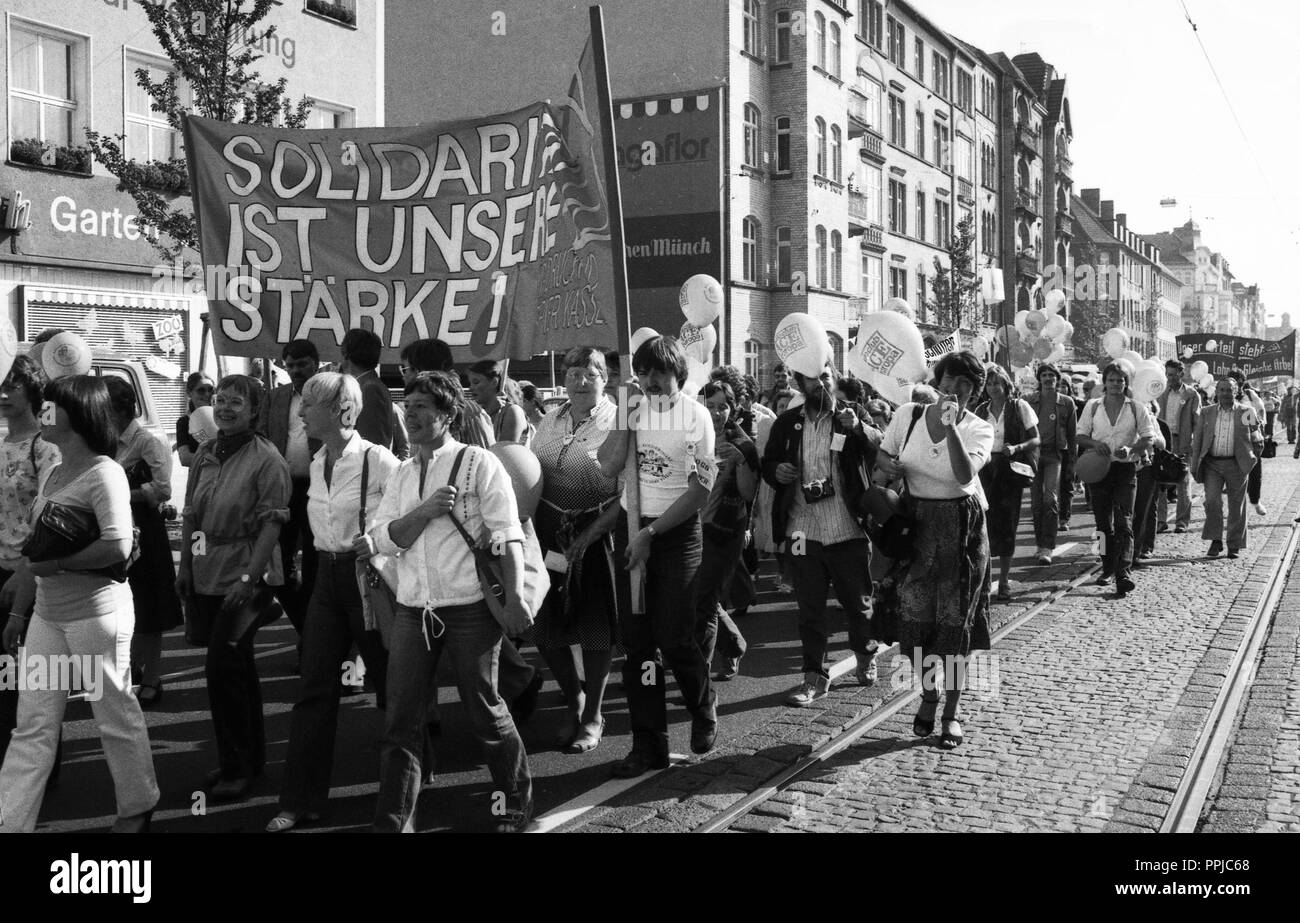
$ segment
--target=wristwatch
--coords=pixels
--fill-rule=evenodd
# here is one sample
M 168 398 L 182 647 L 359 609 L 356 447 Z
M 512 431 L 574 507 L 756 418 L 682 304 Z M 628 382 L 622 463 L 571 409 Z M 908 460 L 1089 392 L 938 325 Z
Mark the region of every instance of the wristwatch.
M 652 537 L 655 537 L 657 534 L 653 524 L 649 524 L 643 528 L 648 531 Z
M 250 583 L 252 579 L 250 575 L 246 573 L 239 575 L 240 582 L 245 584 Z

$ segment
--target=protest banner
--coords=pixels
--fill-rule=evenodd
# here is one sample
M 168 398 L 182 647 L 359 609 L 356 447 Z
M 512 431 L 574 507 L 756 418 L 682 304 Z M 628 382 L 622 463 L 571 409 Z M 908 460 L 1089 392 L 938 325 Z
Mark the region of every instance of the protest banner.
M 1292 333 L 1279 340 L 1266 340 L 1225 335 L 1216 333 L 1181 334 L 1175 338 L 1177 353 L 1186 365 L 1199 360 L 1207 362 L 1209 373 L 1218 378 L 1224 376 L 1235 367 L 1241 369 L 1248 378 L 1263 378 L 1276 376 L 1295 377 L 1296 332 Z
M 924 357 L 926 362 L 930 363 L 948 353 L 958 350 L 958 331 L 955 330 L 947 336 L 937 340 L 930 346 L 925 349 Z
M 382 362 L 396 363 L 404 343 L 435 336 L 450 345 L 458 365 L 485 358 L 522 358 L 581 345 L 625 349 L 629 333 L 622 247 L 610 109 L 600 105 L 594 53 L 589 39 L 566 92 L 505 114 L 404 128 L 275 129 L 190 117 L 185 124 L 186 143 L 215 347 L 223 356 L 279 356 L 284 343 L 301 337 L 314 341 L 323 359 L 340 359 L 339 344 L 350 327 L 371 328 L 383 342 Z

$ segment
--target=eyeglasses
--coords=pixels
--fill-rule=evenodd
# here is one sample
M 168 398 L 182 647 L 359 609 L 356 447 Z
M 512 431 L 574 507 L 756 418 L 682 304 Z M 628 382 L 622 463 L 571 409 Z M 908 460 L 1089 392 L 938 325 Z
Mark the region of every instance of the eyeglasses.
M 565 376 L 567 382 L 577 383 L 582 382 L 593 383 L 603 377 L 600 373 L 594 370 L 575 367 L 568 370 Z

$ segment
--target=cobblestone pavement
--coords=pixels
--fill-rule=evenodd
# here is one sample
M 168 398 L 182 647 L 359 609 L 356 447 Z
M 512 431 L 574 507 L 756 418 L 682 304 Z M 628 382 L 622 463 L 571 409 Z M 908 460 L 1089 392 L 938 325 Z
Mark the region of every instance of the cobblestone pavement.
M 1138 589 L 1122 601 L 1105 589 L 1087 584 L 1050 606 L 989 653 L 986 681 L 963 699 L 965 743 L 954 752 L 940 751 L 936 737 L 920 740 L 911 736 L 912 708 L 908 708 L 731 826 L 734 831 L 1152 831 L 1159 827 L 1236 646 L 1287 541 L 1300 489 L 1300 462 L 1281 458 L 1267 462 L 1264 491 L 1269 516 L 1251 515 L 1250 547 L 1239 560 L 1208 559 L 1198 532 L 1204 515 L 1197 503 L 1191 533 L 1160 535 L 1155 559 L 1136 573 Z M 1298 829 L 1300 726 L 1293 618 L 1288 651 L 1283 625 L 1275 633 L 1279 654 L 1262 668 L 1255 687 L 1262 699 L 1244 719 L 1223 788 L 1223 822 L 1243 820 L 1243 804 L 1268 803 L 1254 829 Z

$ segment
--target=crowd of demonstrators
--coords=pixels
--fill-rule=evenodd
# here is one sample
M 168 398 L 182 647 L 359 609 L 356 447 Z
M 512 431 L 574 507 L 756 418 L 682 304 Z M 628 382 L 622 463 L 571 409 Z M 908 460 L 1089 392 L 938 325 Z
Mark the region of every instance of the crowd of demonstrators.
M 135 612 L 125 575 L 134 544 L 130 492 L 126 473 L 114 459 L 120 445 L 108 387 L 100 377 L 80 375 L 49 382 L 43 389 L 44 401 L 53 403 L 53 418 L 42 424 L 42 436 L 59 449 L 59 461 L 42 471 L 31 511 L 34 547 L 28 547 L 12 588 L 18 602 L 2 631 L 5 651 L 16 658 L 22 643 L 29 658 L 75 663 L 83 688 L 92 689 L 91 706 L 115 789 L 117 819 L 114 832 L 145 832 L 159 797 L 145 719 L 130 682 L 131 645 Z M 0 774 L 0 797 L 4 814 L 2 832 L 28 832 L 34 830 L 56 754 L 70 683 L 54 682 L 23 690 L 19 697 L 17 722 Z M 71 528 L 46 530 L 40 518 L 48 513 Z M 34 605 L 30 618 L 20 613 L 34 589 Z M 87 544 L 78 539 L 98 535 Z
M 922 688 L 912 731 L 948 749 L 962 745 L 967 661 L 989 645 L 990 600 L 1011 598 L 1010 570 L 1028 488 L 1037 564 L 1052 564 L 1060 531 L 1069 527 L 1076 452 L 1102 455 L 1104 471 L 1088 488 L 1101 543 L 1102 579 L 1124 597 L 1167 523 L 1167 490 L 1177 493 L 1175 532 L 1191 525 L 1190 479 L 1204 485 L 1208 554 L 1235 558 L 1247 546 L 1247 502 L 1259 505 L 1260 463 L 1270 426 L 1267 405 L 1239 372 L 1223 378 L 1206 407 L 1177 360 L 1166 362 L 1168 388 L 1157 402 L 1135 401 L 1123 363 L 1106 366 L 1096 395 L 1080 401 L 1069 378 L 1050 362 L 1035 366 L 1035 389 L 1021 396 L 1007 372 L 967 351 L 946 354 L 900 408 L 828 363 L 816 377 L 777 365 L 768 388 L 728 364 L 713 369 L 698 396 L 686 394 L 687 354 L 673 337 L 650 337 L 632 355 L 632 379 L 619 380 L 615 355 L 580 346 L 563 356 L 564 402 L 548 411 L 491 359 L 457 369 L 448 343 L 425 338 L 401 349 L 405 407 L 395 406 L 377 371 L 383 344 L 369 330 L 346 334 L 340 371 L 324 371 L 314 344 L 298 339 L 282 348 L 288 382 L 268 391 L 252 376 L 188 376 L 188 411 L 211 405 L 218 433 L 202 443 L 178 419 L 176 449 L 188 473 L 179 568 L 174 568 L 161 507 L 170 499 L 171 453 L 138 422 L 139 397 L 125 380 L 76 377 L 48 383 L 32 359 L 20 356 L 0 388 L 0 414 L 9 426 L 0 450 L 0 601 L 11 614 L 3 638 L 7 652 L 104 654 L 105 696 L 95 709 L 118 794 L 118 830 L 146 830 L 158 795 L 141 707 L 161 707 L 161 636 L 187 616 L 189 640 L 202 644 L 217 763 L 207 782 L 214 800 L 244 799 L 267 761 L 262 699 L 253 649 L 256 632 L 286 610 L 299 634 L 300 675 L 276 813 L 265 830 L 282 833 L 320 820 L 327 810 L 345 671 L 369 677 L 383 725 L 374 831 L 413 832 L 419 792 L 433 781 L 439 725 L 437 667 L 445 649 L 473 735 L 507 811 L 493 820 L 499 832 L 524 830 L 533 815 L 533 781 L 521 733 L 545 680 L 519 649 L 534 644 L 564 703 L 554 747 L 572 755 L 597 749 L 604 733 L 606 688 L 620 652 L 632 747 L 612 761 L 614 776 L 632 778 L 669 765 L 666 670 L 672 669 L 691 719 L 690 750 L 708 754 L 718 741 L 718 684 L 738 676 L 748 646 L 741 628 L 764 552 L 777 556 L 777 589 L 795 603 L 802 664 L 788 705 L 813 706 L 830 692 L 828 596 L 844 610 L 859 685 L 875 684 L 880 645 L 898 642 Z M 8 828 L 31 829 L 58 757 L 64 693 L 0 693 L 0 785 Z M 41 510 L 51 502 L 93 511 L 102 535 L 90 548 L 50 561 L 28 559 L 23 550 Z M 532 453 L 542 476 L 534 513 L 509 453 Z M 551 590 L 531 603 L 525 556 L 539 544 Z M 912 523 L 909 548 L 896 548 L 879 527 L 893 513 Z M 481 555 L 496 555 L 503 598 L 485 597 Z M 389 575 L 394 609 L 372 606 L 377 570 Z M 1299 402 L 1292 388 L 1275 412 L 1291 430 Z M 628 462 L 635 473 L 640 519 L 629 526 Z M 1186 462 L 1187 478 L 1174 480 L 1164 449 Z M 43 399 L 56 407 L 53 423 L 37 421 Z
M 1028 402 L 1018 398 L 1008 373 L 996 363 L 985 366 L 985 392 L 987 399 L 976 408 L 974 413 L 992 426 L 994 435 L 990 460 L 980 469 L 979 476 L 988 505 L 987 522 L 990 555 L 998 560 L 998 584 L 996 598 L 1001 601 L 1011 601 L 1009 575 L 1021 513 L 1023 490 L 1033 484 L 1039 460 L 1038 416 Z

